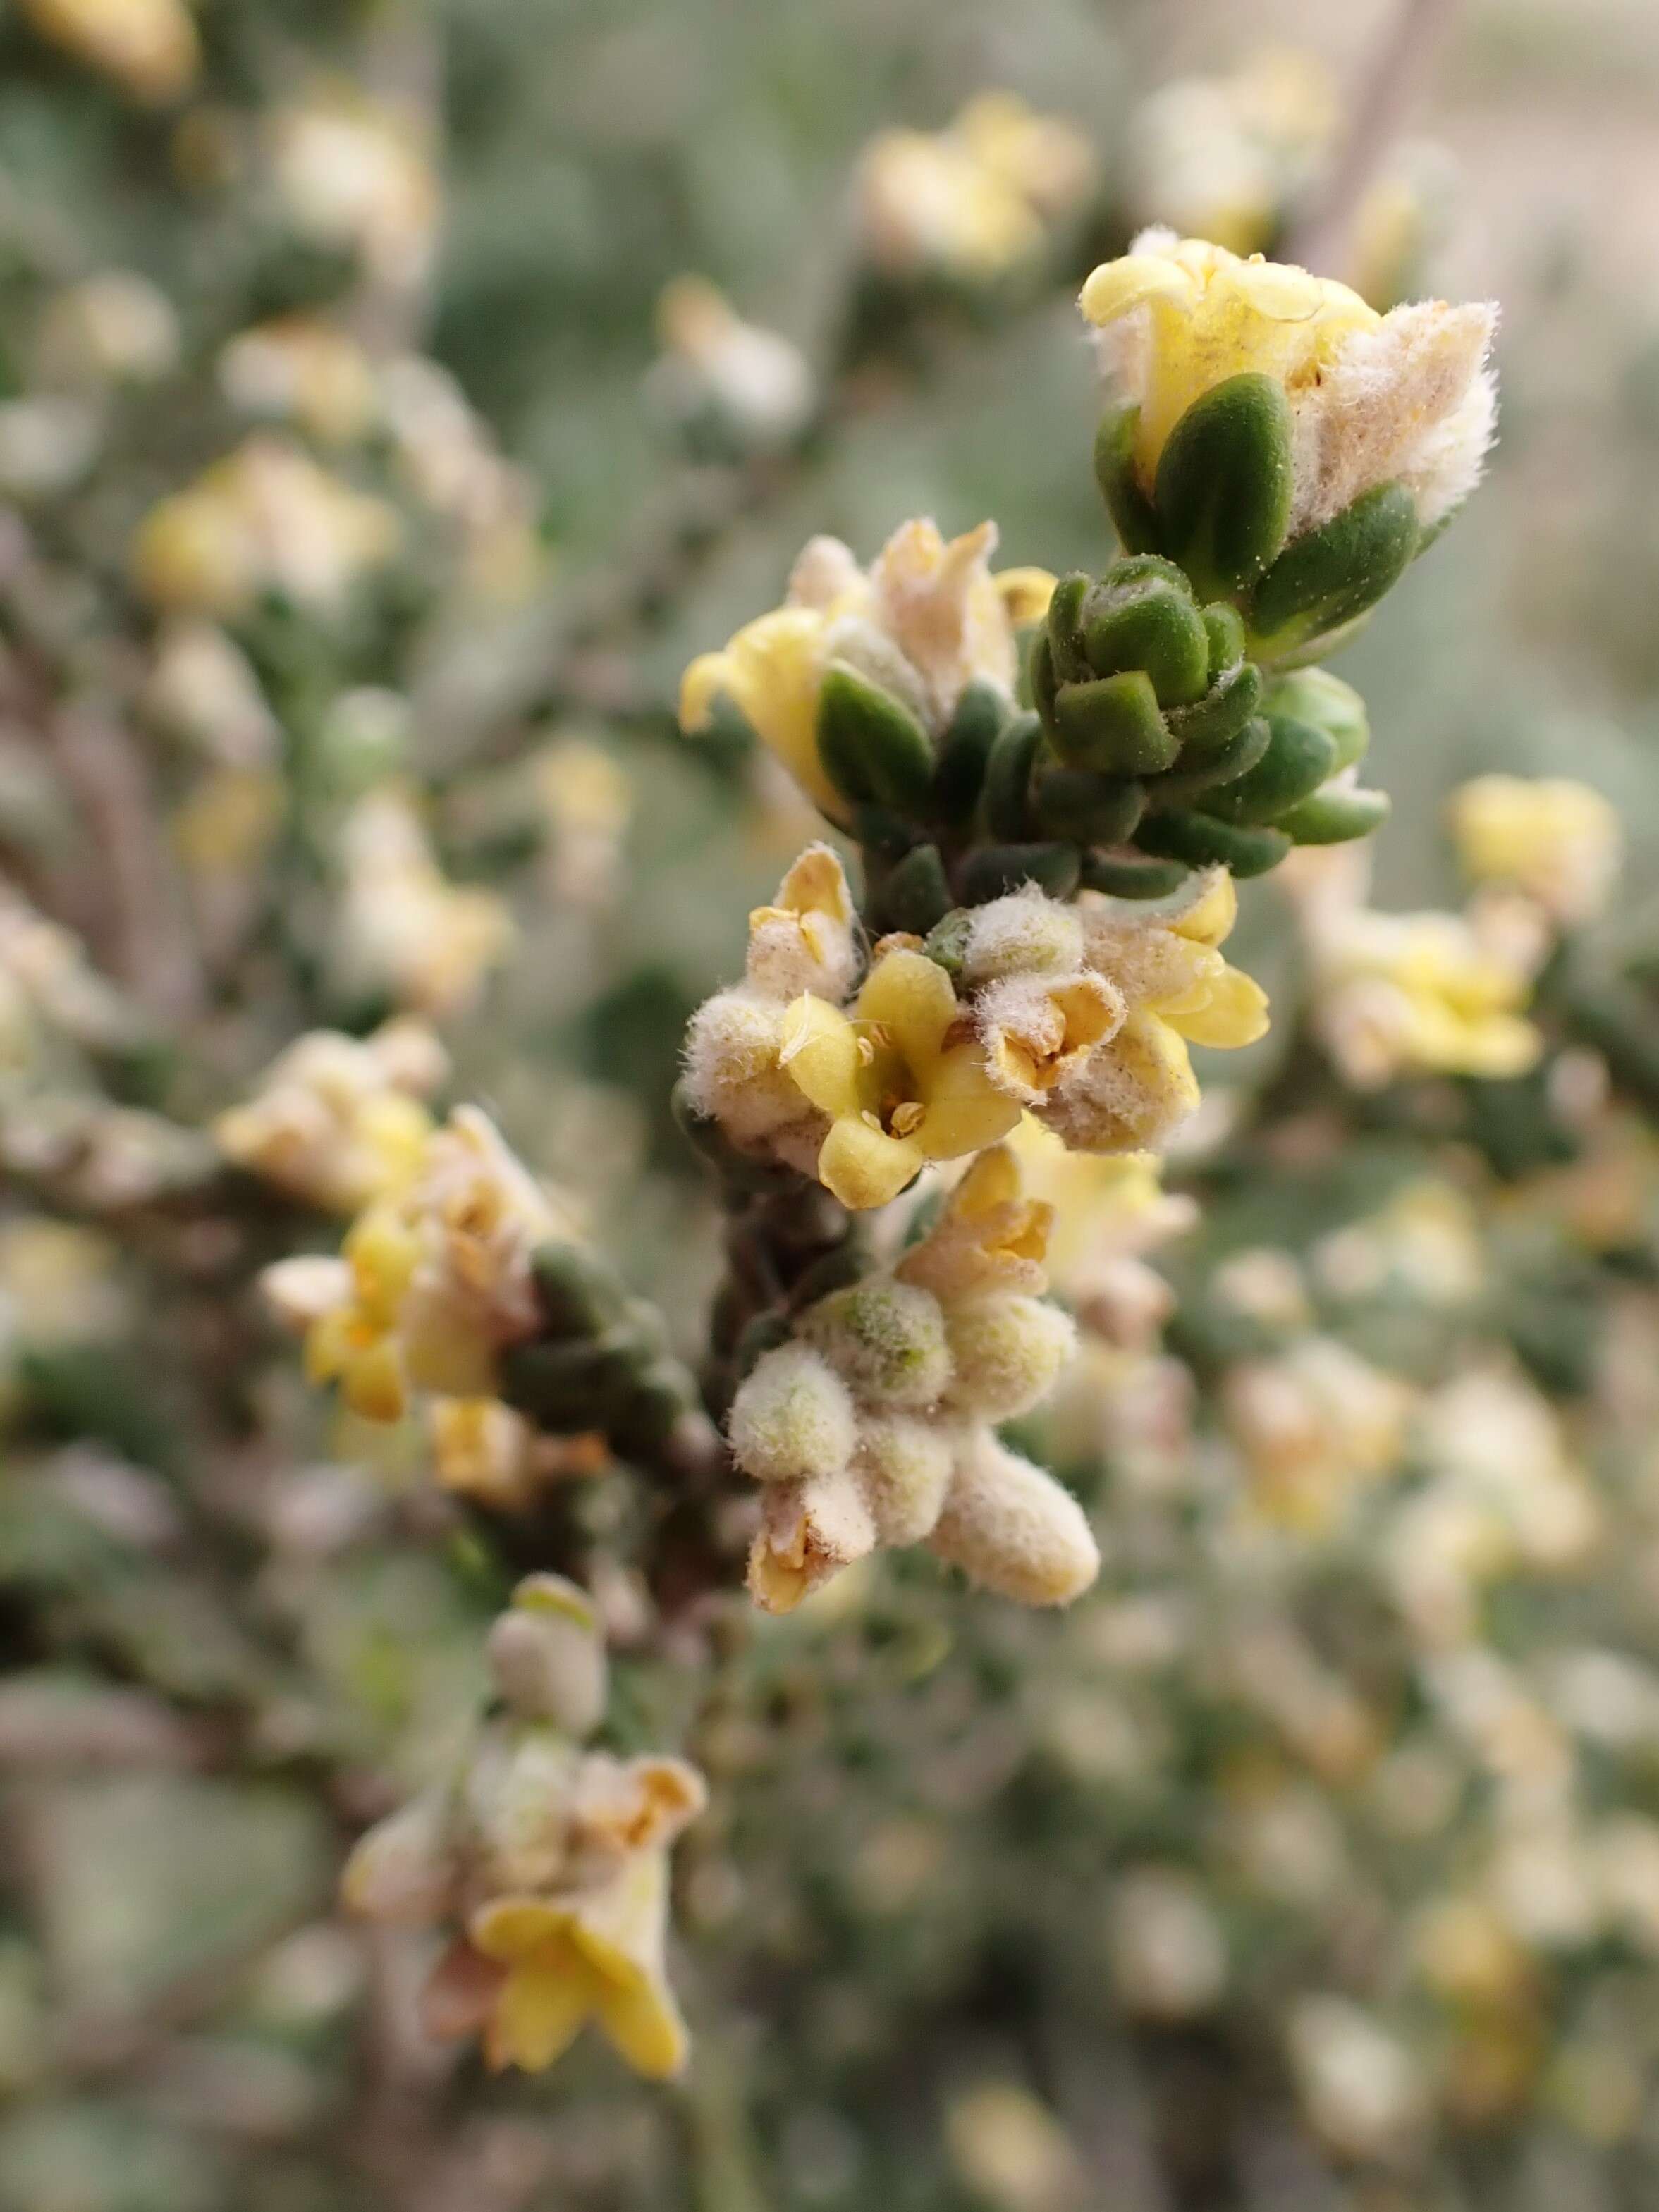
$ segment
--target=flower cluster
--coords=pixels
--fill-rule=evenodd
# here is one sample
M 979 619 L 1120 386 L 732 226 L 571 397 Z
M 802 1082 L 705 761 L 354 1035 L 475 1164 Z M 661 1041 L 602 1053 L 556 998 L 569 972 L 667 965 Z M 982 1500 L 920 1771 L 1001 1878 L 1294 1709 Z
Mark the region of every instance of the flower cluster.
M 568 1237 L 568 1227 L 554 1200 L 512 1154 L 484 1115 L 462 1106 L 422 1143 L 414 1170 L 371 1201 L 352 1225 L 338 1259 L 303 1257 L 280 1261 L 265 1273 L 266 1293 L 279 1318 L 304 1332 L 307 1370 L 317 1382 L 337 1381 L 350 1410 L 373 1421 L 400 1419 L 414 1389 L 468 1400 L 498 1395 L 498 1358 L 504 1348 L 534 1334 L 540 1311 L 532 1261 L 538 1245 Z
M 343 880 L 333 962 L 337 986 L 343 993 L 371 998 L 382 993 L 403 1009 L 435 1018 L 458 1014 L 475 1001 L 488 975 L 505 957 L 514 937 L 512 918 L 499 895 L 485 889 L 453 884 L 437 864 L 410 790 L 396 782 L 373 789 L 360 800 L 340 825 L 339 870 Z
M 362 1837 L 345 1869 L 342 1894 L 354 1913 L 390 1925 L 452 1924 L 457 1930 L 428 1978 L 421 2006 L 428 2033 L 443 2039 L 481 2034 L 489 2065 L 541 2071 L 556 2061 L 591 2020 L 634 2069 L 653 2080 L 679 2072 L 687 2055 L 687 2033 L 665 1972 L 669 1847 L 706 1802 L 701 1775 L 678 1758 L 620 1758 L 582 1747 L 603 1716 L 607 1696 L 605 1648 L 591 1601 L 563 1577 L 539 1573 L 521 1583 L 489 1638 L 490 1673 L 505 1711 L 485 1724 L 459 1771 Z
M 399 520 L 390 505 L 348 484 L 278 435 L 259 433 L 204 471 L 194 483 L 162 499 L 146 518 L 133 545 L 134 577 L 144 596 L 166 610 L 198 612 L 231 622 L 251 614 L 265 594 L 279 594 L 319 614 L 339 611 L 356 581 L 390 558 L 398 544 Z
M 1018 670 L 1015 629 L 1042 613 L 1053 580 L 1045 572 L 1021 568 L 994 575 L 988 566 L 998 533 L 990 521 L 947 543 L 930 520 L 915 520 L 898 528 L 866 571 L 840 539 L 812 538 L 793 565 L 783 605 L 743 627 L 722 651 L 701 656 L 686 671 L 680 694 L 681 724 L 691 733 L 708 727 L 723 702 L 735 708 L 833 820 L 860 799 L 899 806 L 930 783 L 937 754 L 970 686 L 984 685 L 1011 707 Z M 892 707 L 888 729 L 867 736 L 856 709 L 872 690 Z
M 1421 302 L 1380 314 L 1346 286 L 1291 266 L 1240 258 L 1215 246 L 1157 229 L 1142 234 L 1127 257 L 1096 269 L 1081 290 L 1081 311 L 1096 331 L 1112 404 L 1097 448 L 1103 485 L 1127 546 L 1170 556 L 1238 606 L 1253 658 L 1268 661 L 1330 651 L 1372 608 L 1476 486 L 1493 435 L 1497 392 L 1486 361 L 1497 317 L 1492 306 Z
M 1089 895 L 1068 907 L 1030 887 L 947 917 L 928 940 L 883 939 L 856 996 L 848 996 L 857 959 L 846 879 L 829 848 L 811 848 L 781 886 L 776 904 L 753 915 L 745 981 L 706 1002 L 690 1025 L 685 1089 L 689 1103 L 739 1148 L 811 1172 L 848 1207 L 884 1206 L 930 1163 L 967 1156 L 1008 1135 L 1028 1109 L 1075 1152 L 1131 1154 L 1162 1143 L 1199 1101 L 1188 1043 L 1236 1048 L 1265 1030 L 1266 1000 L 1255 981 L 1228 966 L 1219 949 L 1237 915 L 1236 893 L 1224 871 L 1196 877 L 1176 905 L 1157 910 Z
M 220 1115 L 213 1132 L 226 1157 L 301 1201 L 328 1212 L 353 1214 L 397 1187 L 418 1169 L 433 1126 L 423 1103 L 446 1079 L 448 1060 L 440 1042 L 422 1024 L 404 1018 L 392 1020 L 362 1041 L 334 1031 L 311 1031 L 288 1048 L 267 1070 L 252 1098 Z
M 1000 91 L 978 95 L 939 133 L 897 129 L 881 133 L 866 148 L 854 185 L 856 234 L 866 264 L 888 279 L 908 283 L 932 278 L 978 289 L 1039 260 L 1058 227 L 1085 207 L 1095 188 L 1099 167 L 1091 144 L 1074 125 L 1035 112 L 1015 94 Z
M 981 1152 L 952 1193 L 936 1227 L 888 1271 L 874 1272 L 812 1304 L 795 1317 L 789 1340 L 763 1353 L 736 1395 L 728 1428 L 737 1463 L 763 1485 L 762 1522 L 749 1557 L 749 1589 L 766 1610 L 786 1612 L 842 1569 L 879 1547 L 925 1543 L 982 1585 L 1030 1605 L 1066 1604 L 1095 1578 L 1099 1555 L 1079 1508 L 1051 1476 L 1000 1443 L 994 1425 L 1029 1411 L 1045 1395 L 1073 1349 L 1074 1325 L 1042 1297 L 1049 1209 L 1023 1198 L 1014 1156 L 1000 1146 Z
M 1539 1060 L 1543 1039 L 1526 1015 L 1534 975 L 1548 940 L 1497 907 L 1474 907 L 1468 915 L 1448 912 L 1385 913 L 1364 903 L 1368 870 L 1348 867 L 1334 855 L 1308 854 L 1292 884 L 1311 970 L 1311 1027 L 1346 1084 L 1372 1091 L 1407 1075 L 1437 1073 L 1503 1079 L 1524 1073 Z

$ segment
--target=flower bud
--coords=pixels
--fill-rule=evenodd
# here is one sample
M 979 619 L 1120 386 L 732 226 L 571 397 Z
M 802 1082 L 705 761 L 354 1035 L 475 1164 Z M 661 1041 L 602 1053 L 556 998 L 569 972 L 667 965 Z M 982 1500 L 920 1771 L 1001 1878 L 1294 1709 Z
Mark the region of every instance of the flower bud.
M 890 1408 L 922 1407 L 936 1402 L 951 1378 L 951 1366 L 942 1310 L 929 1292 L 885 1276 L 873 1276 L 818 1302 L 802 1318 L 802 1332 L 862 1398 Z
M 921 1541 L 936 1525 L 950 1482 L 955 1437 L 935 1424 L 904 1415 L 868 1417 L 860 1424 L 856 1465 L 880 1540 L 886 1546 L 904 1546 Z
M 544 1573 L 529 1577 L 516 1587 L 511 1608 L 495 1620 L 488 1639 L 487 1654 L 493 1679 L 502 1698 L 523 1719 L 548 1721 L 572 1736 L 586 1737 L 603 1717 L 607 1694 L 607 1665 L 593 1605 L 576 1585 L 556 1575 Z
M 747 1584 L 757 1604 L 770 1613 L 787 1613 L 846 1565 L 873 1551 L 878 1536 L 875 1522 L 861 1486 L 851 1473 L 844 1471 L 801 1482 L 780 1482 L 769 1486 L 764 1494 L 762 1524 L 750 1549 Z
M 972 911 L 962 963 L 963 981 L 969 987 L 1018 974 L 1070 975 L 1082 963 L 1082 927 L 1075 910 L 1030 887 L 978 907 Z
M 453 1867 L 449 1838 L 449 1799 L 441 1791 L 428 1791 L 416 1797 L 368 1831 L 351 1850 L 341 1878 L 341 1899 L 352 1914 L 378 1923 L 420 1926 L 437 1919 L 447 1908 L 453 1887 Z
M 1099 1552 L 1077 1500 L 1043 1470 L 1004 1447 L 988 1429 L 972 1432 L 958 1455 L 945 1509 L 928 1543 L 938 1556 L 966 1572 L 970 1579 L 1005 1596 L 1031 1605 L 1068 1604 L 1092 1583 L 1099 1570 Z
M 1076 1328 L 1067 1314 L 1036 1297 L 992 1294 L 953 1305 L 945 1315 L 948 1339 L 956 1372 L 951 1395 L 952 1404 L 994 1423 L 1014 1418 L 1035 1407 L 1046 1395 L 1076 1349 Z
M 768 1483 L 838 1473 L 848 1466 L 856 1442 L 856 1419 L 848 1387 L 822 1356 L 805 1344 L 790 1343 L 764 1354 L 738 1390 L 729 1416 L 728 1437 L 736 1462 L 751 1476 Z
M 785 1009 L 782 1004 L 742 988 L 717 993 L 699 1008 L 690 1024 L 685 1047 L 685 1095 L 690 1105 L 738 1145 L 753 1144 L 807 1116 L 811 1107 L 780 1063 Z

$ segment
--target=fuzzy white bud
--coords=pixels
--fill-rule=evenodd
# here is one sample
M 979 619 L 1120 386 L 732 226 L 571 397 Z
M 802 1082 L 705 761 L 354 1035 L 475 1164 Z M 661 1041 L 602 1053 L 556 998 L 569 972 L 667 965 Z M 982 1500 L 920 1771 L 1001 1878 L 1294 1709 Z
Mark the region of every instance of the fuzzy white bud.
M 873 1276 L 821 1300 L 802 1317 L 802 1332 L 864 1400 L 889 1407 L 921 1407 L 937 1401 L 951 1376 L 943 1311 L 929 1292 L 886 1276 Z
M 765 1482 L 787 1481 L 838 1473 L 848 1465 L 856 1441 L 856 1417 L 848 1387 L 819 1353 L 806 1345 L 791 1342 L 763 1354 L 735 1395 L 728 1421 L 728 1437 L 735 1459 L 747 1474 Z
M 993 1423 L 1009 1419 L 1034 1407 L 1047 1394 L 1076 1350 L 1076 1327 L 1068 1316 L 1055 1306 L 1028 1296 L 993 1294 L 956 1304 L 946 1314 L 948 1340 L 956 1371 L 951 1395 L 952 1404 Z
M 1003 1446 L 988 1428 L 971 1432 L 957 1458 L 949 1496 L 928 1544 L 937 1555 L 963 1571 L 972 1580 L 1001 1595 L 1032 1606 L 1068 1604 L 1090 1586 L 1099 1571 L 1099 1553 L 1084 1514 L 1074 1498 L 1045 1471 Z

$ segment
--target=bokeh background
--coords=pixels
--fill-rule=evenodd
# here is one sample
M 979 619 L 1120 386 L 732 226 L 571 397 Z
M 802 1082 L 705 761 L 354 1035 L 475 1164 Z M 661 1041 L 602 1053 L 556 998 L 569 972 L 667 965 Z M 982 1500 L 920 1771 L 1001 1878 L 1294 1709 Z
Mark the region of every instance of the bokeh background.
M 1480 497 L 1341 663 L 1371 708 L 1380 906 L 1457 905 L 1446 796 L 1482 769 L 1581 777 L 1615 802 L 1629 849 L 1583 1003 L 1557 993 L 1550 1069 L 1522 1086 L 1435 1086 L 1346 1111 L 1305 1089 L 1295 919 L 1274 886 L 1249 888 L 1237 948 L 1289 1013 L 1230 1091 L 1262 1097 L 1266 1139 L 1176 1166 L 1206 1224 L 1156 1255 L 1180 1301 L 1161 1334 L 1101 1346 L 1038 1447 L 1095 1510 L 1108 1564 L 1100 1589 L 1063 1621 L 1015 1620 L 904 1559 L 775 1626 L 721 1613 L 692 1656 L 655 1632 L 625 1474 L 589 1466 L 547 1474 L 618 1652 L 618 1742 L 684 1741 L 715 1794 L 680 1854 L 678 1970 L 698 2053 L 686 2084 L 648 2091 L 586 2044 L 546 2079 L 500 2081 L 414 2030 L 419 1946 L 349 1926 L 332 1887 L 351 1837 L 453 1753 L 477 1707 L 499 1569 L 417 1426 L 376 1435 L 309 1393 L 248 1287 L 262 1261 L 331 1243 L 325 1216 L 225 1174 L 208 1128 L 294 1036 L 412 1008 L 442 1030 L 455 1097 L 482 1097 L 695 1354 L 718 1259 L 713 1207 L 667 1112 L 686 1014 L 740 963 L 744 922 L 810 830 L 801 804 L 734 743 L 683 739 L 672 712 L 680 668 L 766 605 L 814 531 L 871 552 L 905 515 L 1000 524 L 1004 562 L 1099 568 L 1112 549 L 1087 459 L 1097 398 L 1072 293 L 1154 195 L 1135 122 L 1158 87 L 1305 48 L 1351 115 L 1400 19 L 1393 4 L 1205 0 L 204 1 L 193 40 L 137 0 L 15 0 L 0 15 L 0 2204 L 8 2212 L 886 2209 L 907 2212 L 1644 2212 L 1659 2198 L 1659 1484 L 1651 1102 L 1659 741 L 1659 15 L 1644 0 L 1474 0 L 1423 15 L 1403 135 L 1426 143 L 1422 279 L 1437 294 L 1501 301 L 1502 441 Z M 938 129 L 989 87 L 1080 131 L 1096 176 L 1026 262 L 989 285 L 869 276 L 855 178 L 876 133 Z M 793 348 L 817 395 L 781 433 L 664 356 L 663 289 L 691 272 Z M 234 342 L 298 314 L 350 341 L 333 355 Z M 260 484 L 198 488 L 264 422 Z

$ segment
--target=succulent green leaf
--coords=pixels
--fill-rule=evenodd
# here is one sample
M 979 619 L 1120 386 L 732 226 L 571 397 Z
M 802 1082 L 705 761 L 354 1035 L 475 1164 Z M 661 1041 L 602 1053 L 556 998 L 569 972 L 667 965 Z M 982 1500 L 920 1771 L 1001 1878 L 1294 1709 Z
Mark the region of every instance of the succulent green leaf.
M 1273 823 L 1320 788 L 1336 769 L 1336 747 L 1322 729 L 1282 713 L 1264 719 L 1271 738 L 1256 764 L 1206 799 L 1203 810 L 1227 821 L 1245 823 Z
M 1146 901 L 1163 897 L 1178 890 L 1190 872 L 1187 865 L 1174 860 L 1129 858 L 1102 852 L 1085 855 L 1080 873 L 1080 887 L 1120 897 Z
M 1109 573 L 1085 609 L 1084 648 L 1090 669 L 1101 678 L 1139 668 L 1148 674 L 1160 706 L 1188 705 L 1202 696 L 1209 684 L 1210 645 L 1202 618 L 1184 583 L 1178 588 L 1159 579 L 1121 583 Z
M 963 892 L 966 904 L 978 906 L 1033 882 L 1052 898 L 1068 899 L 1078 887 L 1081 859 L 1076 848 L 1066 842 L 1000 844 L 981 847 L 968 855 L 961 871 Z
M 1221 675 L 1206 696 L 1193 706 L 1170 711 L 1168 724 L 1182 754 L 1207 754 L 1226 746 L 1259 711 L 1264 690 L 1263 678 L 1254 662 L 1243 661 Z
M 1248 372 L 1216 385 L 1185 411 L 1167 440 L 1157 469 L 1154 502 L 1164 547 L 1196 579 L 1224 590 L 1237 589 L 1261 574 L 1285 544 L 1292 488 L 1290 408 L 1281 385 L 1269 376 Z
M 1191 866 L 1224 865 L 1240 879 L 1262 873 L 1277 865 L 1290 849 L 1291 839 L 1279 830 L 1225 823 L 1197 811 L 1172 811 L 1149 816 L 1138 832 L 1137 843 L 1158 857 L 1182 860 Z
M 1154 773 L 1173 764 L 1180 745 L 1166 725 L 1151 680 L 1144 671 L 1136 670 L 1061 687 L 1055 701 L 1055 748 L 1068 766 L 1090 769 L 1106 775 L 1134 775 Z
M 1094 463 L 1097 480 L 1121 544 L 1130 553 L 1151 552 L 1159 545 L 1158 517 L 1137 480 L 1133 463 L 1133 443 L 1139 415 L 1139 407 L 1131 406 L 1104 412 L 1098 427 L 1094 445 Z
M 1225 743 L 1207 752 L 1188 751 L 1176 769 L 1154 780 L 1148 789 L 1149 803 L 1156 807 L 1184 806 L 1199 793 L 1206 793 L 1244 777 L 1257 766 L 1269 749 L 1271 732 L 1264 718 L 1253 717 Z
M 1364 757 L 1370 738 L 1365 702 L 1353 687 L 1323 668 L 1311 667 L 1281 676 L 1269 686 L 1265 709 L 1271 715 L 1288 714 L 1323 731 L 1336 749 L 1335 770 L 1352 766 Z
M 1388 794 L 1376 791 L 1355 789 L 1317 793 L 1280 817 L 1277 825 L 1299 844 L 1332 844 L 1352 841 L 1375 830 L 1389 814 L 1391 804 Z
M 926 937 L 951 907 L 951 896 L 942 859 L 936 844 L 926 843 L 916 846 L 893 867 L 882 887 L 878 903 L 882 923 L 888 928 Z
M 954 826 L 967 823 L 978 802 L 991 752 L 1010 711 L 1006 696 L 996 685 L 977 678 L 964 689 L 941 744 L 934 772 L 931 805 L 938 818 Z
M 992 750 L 983 782 L 982 814 L 987 830 L 994 838 L 1017 841 L 1029 833 L 1029 787 L 1042 733 L 1042 726 L 1036 713 L 1019 713 L 1006 723 Z
M 1039 826 L 1050 835 L 1083 845 L 1111 845 L 1129 837 L 1141 817 L 1146 796 L 1144 786 L 1137 780 L 1103 776 L 1087 769 L 1051 767 L 1039 773 L 1034 789 L 1034 812 Z
M 1418 548 L 1418 526 L 1414 504 L 1403 486 L 1391 483 L 1365 493 L 1325 526 L 1297 539 L 1279 556 L 1255 587 L 1248 611 L 1255 651 L 1271 659 L 1349 623 L 1374 607 L 1401 574 Z
M 826 775 L 842 794 L 855 804 L 873 800 L 909 817 L 926 808 L 934 773 L 933 749 L 927 732 L 902 702 L 844 663 L 831 662 L 820 692 L 817 734 L 819 756 Z

